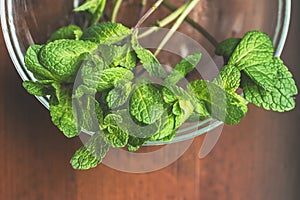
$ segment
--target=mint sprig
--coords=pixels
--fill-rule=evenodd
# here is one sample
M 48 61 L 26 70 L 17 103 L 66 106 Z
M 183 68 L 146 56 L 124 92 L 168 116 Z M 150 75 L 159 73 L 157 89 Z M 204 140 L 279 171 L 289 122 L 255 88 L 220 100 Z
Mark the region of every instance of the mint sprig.
M 101 162 L 110 147 L 126 147 L 131 151 L 135 151 L 142 145 L 148 141 L 171 141 L 182 124 L 189 121 L 198 121 L 210 117 L 220 120 L 227 124 L 238 124 L 245 116 L 248 110 L 247 101 L 263 108 L 281 112 L 291 110 L 296 106 L 294 98 L 298 91 L 291 74 L 280 58 L 273 58 L 274 49 L 269 37 L 260 31 L 250 31 L 241 39 L 230 39 L 223 42 L 217 48 L 217 53 L 224 56 L 225 64 L 217 77 L 213 81 L 201 80 L 190 81 L 186 86 L 179 86 L 178 82 L 194 70 L 201 58 L 201 54 L 196 52 L 181 60 L 170 73 L 166 72 L 154 54 L 140 45 L 138 39 L 136 29 L 132 30 L 118 23 L 105 22 L 93 25 L 83 32 L 75 26 L 69 26 L 60 29 L 52 35 L 46 44 L 40 45 L 34 45 L 28 48 L 25 58 L 25 63 L 28 70 L 33 73 L 36 81 L 24 81 L 23 85 L 28 92 L 33 95 L 49 97 L 50 113 L 53 123 L 69 138 L 77 136 L 81 130 L 85 130 L 95 132 L 88 142 L 77 151 L 71 160 L 72 166 L 76 169 L 88 169 L 94 167 Z M 163 79 L 162 84 L 153 84 L 150 79 L 137 77 L 134 72 L 140 63 L 150 77 Z M 237 94 L 239 88 L 243 89 L 244 97 Z M 76 76 L 81 80 L 80 84 L 74 84 Z

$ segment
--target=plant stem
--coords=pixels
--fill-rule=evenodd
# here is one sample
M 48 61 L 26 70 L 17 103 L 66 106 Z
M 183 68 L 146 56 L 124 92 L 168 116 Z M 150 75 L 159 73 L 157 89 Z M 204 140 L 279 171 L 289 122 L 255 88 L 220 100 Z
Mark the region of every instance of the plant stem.
M 135 29 L 139 28 L 150 15 L 161 5 L 164 0 L 158 0 L 143 16 L 138 22 L 135 27 Z
M 139 14 L 139 18 L 137 19 L 140 19 L 143 15 L 144 14 L 147 3 L 147 0 L 141 0 L 140 5 Z
M 116 22 L 116 18 L 121 5 L 123 0 L 117 0 L 114 7 L 112 15 L 112 19 L 111 20 L 112 22 Z
M 179 17 L 165 37 L 164 37 L 155 53 L 155 55 L 158 55 L 161 49 L 163 48 L 173 35 L 178 29 L 184 21 L 185 19 L 189 14 L 196 6 L 201 0 L 191 0 L 188 4 L 186 8 L 183 12 Z
M 187 3 L 185 4 L 174 11 L 169 15 L 163 19 L 159 21 L 156 22 L 157 25 L 150 28 L 146 31 L 140 35 L 139 34 L 139 38 L 142 38 L 156 31 L 160 28 L 162 28 L 166 26 L 179 17 L 186 8 L 188 4 Z
M 199 32 L 215 47 L 217 47 L 218 43 L 216 39 L 204 28 L 192 19 L 188 17 L 184 20 L 188 23 Z M 177 10 L 176 7 L 175 7 L 167 1 L 165 0 L 163 3 L 163 5 L 167 8 L 172 12 L 175 12 Z

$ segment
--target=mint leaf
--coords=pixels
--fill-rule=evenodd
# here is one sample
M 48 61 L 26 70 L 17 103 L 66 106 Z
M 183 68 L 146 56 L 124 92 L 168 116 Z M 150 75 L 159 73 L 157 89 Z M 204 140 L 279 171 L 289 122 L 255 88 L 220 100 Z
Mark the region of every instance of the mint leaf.
M 43 46 L 44 45 L 31 45 L 27 50 L 26 54 L 24 58 L 25 65 L 28 70 L 33 73 L 34 77 L 38 79 L 39 80 L 56 80 L 56 79 L 52 74 L 52 73 L 45 68 L 45 67 L 40 64 L 39 60 L 38 55 Z
M 253 103 L 258 107 L 262 107 L 267 110 L 271 110 L 281 112 L 287 111 L 291 110 L 295 108 L 295 100 L 294 96 L 298 94 L 298 90 L 294 81 L 292 75 L 288 70 L 288 69 L 280 59 L 281 58 L 275 58 L 273 64 L 273 69 L 276 73 L 276 78 L 272 81 L 274 81 L 274 88 L 272 91 L 268 91 L 256 83 L 247 76 L 243 76 L 242 81 L 242 86 L 246 100 Z
M 82 62 L 86 58 L 88 54 L 94 51 L 97 47 L 97 44 L 85 41 L 75 40 L 67 40 L 64 39 L 60 40 L 56 40 L 45 45 L 40 51 L 39 58 L 41 64 L 56 77 L 59 81 L 69 83 L 73 82 L 80 66 Z
M 150 137 L 149 141 L 170 141 L 175 135 L 175 120 L 174 116 L 170 111 L 169 113 L 165 110 L 163 114 L 155 123 L 155 124 L 157 127 L 157 131 L 154 135 Z
M 241 120 L 246 114 L 248 109 L 245 100 L 240 96 L 235 93 L 229 93 L 219 86 L 213 83 L 207 81 L 201 80 L 197 80 L 188 84 L 188 88 L 191 93 L 195 95 L 198 100 L 204 101 L 209 111 L 213 117 L 226 123 L 227 124 L 238 124 Z
M 194 69 L 199 62 L 201 58 L 201 54 L 199 53 L 195 53 L 185 58 L 179 63 L 178 63 L 168 76 L 164 81 L 164 85 L 174 85 L 179 81 L 184 78 L 185 78 L 186 75 Z
M 270 38 L 265 33 L 258 31 L 250 31 L 245 34 L 245 35 L 234 51 L 228 63 L 230 65 L 236 66 L 239 70 L 243 70 L 251 66 L 259 65 L 263 62 L 268 62 L 272 60 L 273 58 L 274 50 L 272 42 Z
M 160 95 L 160 91 L 154 85 L 150 84 L 146 84 L 140 86 L 135 89 L 131 97 L 129 104 L 129 109 L 130 113 L 134 119 L 141 123 L 147 124 L 151 124 L 158 120 L 162 116 L 163 112 L 163 101 Z
M 178 99 L 178 98 L 170 88 L 164 87 L 163 87 L 161 91 L 164 102 L 168 103 L 169 104 L 176 102 Z
M 70 26 L 66 26 L 59 29 L 51 35 L 47 42 L 48 43 L 56 40 L 63 39 L 70 39 L 79 40 L 83 32 L 82 32 L 81 28 L 75 25 L 68 25 Z
M 87 170 L 96 167 L 102 160 L 105 156 L 108 151 L 110 146 L 109 143 L 106 138 L 102 132 L 97 132 L 90 138 L 86 144 L 76 151 L 70 161 L 71 164 L 74 169 L 83 170 Z
M 276 59 L 272 59 L 272 60 L 255 65 L 245 68 L 244 72 L 256 83 L 265 89 L 269 91 L 272 91 L 275 85 L 273 84 L 275 84 L 274 80 L 276 76 L 276 68 L 277 63 Z
M 216 55 L 223 56 L 225 59 L 225 61 L 229 61 L 228 60 L 231 56 L 238 45 L 240 43 L 241 39 L 239 38 L 230 38 L 228 39 L 227 39 L 218 44 L 217 49 L 216 47 L 215 53 Z
M 123 120 L 121 116 L 116 114 L 108 114 L 104 119 L 103 127 L 102 128 L 108 132 L 105 135 L 108 139 L 112 147 L 125 147 L 128 141 L 129 135 L 126 129 L 122 129 L 121 126 Z
M 194 105 L 195 103 L 191 96 L 182 88 L 175 85 L 176 86 L 169 86 L 168 89 L 162 88 L 162 92 L 165 100 L 167 96 L 168 97 L 167 101 L 171 102 L 171 99 L 173 99 L 175 95 L 176 96 L 176 100 L 172 102 L 174 102 L 172 106 L 172 111 L 175 116 L 175 129 L 179 128 L 189 117 L 193 111 L 194 109 Z M 168 93 L 172 92 L 174 96 L 170 95 L 171 94 L 166 95 L 166 92 L 168 90 L 170 91 Z
M 138 150 L 140 147 L 141 146 L 149 139 L 145 138 L 141 138 L 135 137 L 131 135 L 130 134 L 127 146 L 128 147 L 128 151 L 129 151 L 133 152 Z
M 131 70 L 136 67 L 136 55 L 134 51 L 132 50 L 130 45 L 126 44 L 122 46 L 110 45 L 100 45 L 98 49 L 101 53 L 101 55 L 108 66 L 115 67 L 120 66 L 128 69 Z
M 100 78 L 102 73 L 105 68 L 105 64 L 102 58 L 96 54 L 91 54 L 93 55 L 88 55 L 88 57 L 82 62 L 80 70 L 78 73 L 80 74 L 82 82 L 83 85 L 90 90 L 97 90 L 98 85 L 98 81 Z
M 115 44 L 121 41 L 131 35 L 131 30 L 121 24 L 117 23 L 108 22 L 104 22 L 102 23 L 96 24 L 89 27 L 83 34 L 81 38 L 81 40 L 94 42 L 98 44 L 104 44 L 108 45 Z
M 51 80 L 43 80 L 41 81 L 35 81 L 37 82 L 31 81 L 24 81 L 22 84 L 23 86 L 27 91 L 30 94 L 38 96 L 45 96 L 50 95 L 54 93 L 54 90 L 52 85 L 53 81 Z
M 148 50 L 142 47 L 139 43 L 136 35 L 134 36 L 133 36 L 131 41 L 132 45 L 132 47 L 137 55 L 141 63 L 150 76 L 157 78 L 164 78 L 166 77 L 166 73 L 165 71 L 155 56 Z
M 225 65 L 222 69 L 220 73 L 217 78 L 215 78 L 213 82 L 223 88 L 227 91 L 232 93 L 236 91 L 240 85 L 241 76 L 241 72 L 234 66 L 230 65 Z
M 86 12 L 90 15 L 87 15 L 87 16 L 91 21 L 92 24 L 96 23 L 101 18 L 106 4 L 106 0 L 85 0 L 85 2 L 80 6 L 74 9 L 75 12 Z
M 116 84 L 116 87 L 109 91 L 108 95 L 106 100 L 107 100 L 108 107 L 111 109 L 114 109 L 121 106 L 125 104 L 128 99 L 131 92 L 132 87 L 132 83 L 130 82 L 125 82 L 121 81 Z
M 103 111 L 93 95 L 92 96 L 88 95 L 85 95 L 79 98 L 73 98 L 73 105 L 75 105 L 76 113 L 76 117 L 78 122 L 78 126 L 82 129 L 87 130 L 85 131 L 95 132 L 99 131 L 99 123 L 103 122 Z
M 157 133 L 158 129 L 157 125 L 155 123 L 148 125 L 140 124 L 135 122 L 132 118 L 128 110 L 124 109 L 114 112 L 116 113 L 114 114 L 120 115 L 122 118 L 123 119 L 121 123 L 119 123 L 119 128 L 120 126 L 123 130 L 127 130 L 130 136 L 134 137 L 137 139 L 142 139 L 143 141 L 147 141 L 147 139 Z
M 179 99 L 173 106 L 173 107 L 172 111 L 175 116 L 175 129 L 179 128 L 189 117 L 193 111 L 194 109 L 193 105 L 190 101 L 182 99 Z
M 115 68 L 112 68 L 103 70 L 97 82 L 98 82 L 98 86 L 96 90 L 101 91 L 111 88 L 116 85 L 119 81 L 123 81 L 127 82 L 133 79 L 134 77 L 133 73 L 130 70 L 119 67 Z
M 78 99 L 84 96 L 85 95 L 94 96 L 97 92 L 97 90 L 95 88 L 89 87 L 85 85 L 79 85 L 76 89 L 72 96 L 72 98 L 76 99 L 74 98 L 77 98 Z
M 195 103 L 194 104 L 195 109 L 194 110 L 194 114 L 197 115 L 198 120 L 202 120 L 208 117 L 210 117 L 210 114 L 207 109 L 204 101 L 197 99 Z M 193 114 L 192 112 L 191 115 Z
M 76 116 L 73 109 L 72 102 L 72 88 L 71 86 L 65 87 L 67 86 L 61 86 L 56 85 L 56 95 L 52 95 L 49 102 L 50 106 L 49 109 L 52 121 L 64 134 L 65 136 L 69 138 L 77 136 L 79 132 L 79 130 Z

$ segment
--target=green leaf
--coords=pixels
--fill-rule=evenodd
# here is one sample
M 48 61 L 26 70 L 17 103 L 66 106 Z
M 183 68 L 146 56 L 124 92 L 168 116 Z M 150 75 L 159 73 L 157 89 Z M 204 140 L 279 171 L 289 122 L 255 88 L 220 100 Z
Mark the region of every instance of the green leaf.
M 172 111 L 175 116 L 175 129 L 179 128 L 189 117 L 193 111 L 194 109 L 193 104 L 189 101 L 181 99 L 179 99 L 173 106 L 173 107 Z
M 272 91 L 268 91 L 253 81 L 247 76 L 243 76 L 242 81 L 242 86 L 246 100 L 252 103 L 259 107 L 262 107 L 267 110 L 271 110 L 281 112 L 287 111 L 291 110 L 295 108 L 295 97 L 298 93 L 298 90 L 294 81 L 292 75 L 288 70 L 288 69 L 280 59 L 281 58 L 275 58 L 274 61 L 274 69 L 273 69 L 276 73 L 276 77 L 274 81 L 274 88 Z
M 125 104 L 128 99 L 131 92 L 132 86 L 131 88 L 132 84 L 131 82 L 125 82 L 121 81 L 116 84 L 115 88 L 110 91 L 109 92 L 107 98 L 107 103 L 109 108 L 114 109 L 121 106 Z
M 141 124 L 134 121 L 131 116 L 128 110 L 124 109 L 114 112 L 116 113 L 114 114 L 120 115 L 122 118 L 123 119 L 121 123 L 119 123 L 119 126 L 123 129 L 128 131 L 129 135 L 137 139 L 142 139 L 138 141 L 144 140 L 142 141 L 147 141 L 149 137 L 153 136 L 156 132 L 157 134 L 158 129 L 157 125 L 155 123 L 148 125 Z
M 129 151 L 133 152 L 138 150 L 148 139 L 149 138 L 141 138 L 135 137 L 131 135 L 130 134 L 127 146 L 128 147 L 128 151 Z
M 35 81 L 37 82 L 31 81 L 24 81 L 22 84 L 23 86 L 27 91 L 30 94 L 38 96 L 44 96 L 42 97 L 55 93 L 52 84 L 55 81 L 49 80 L 44 80 L 40 81 Z
M 263 62 L 268 62 L 272 60 L 273 58 L 274 50 L 272 42 L 268 35 L 260 31 L 250 31 L 245 34 L 245 35 L 234 51 L 228 63 L 230 65 L 236 66 L 239 70 L 243 70 L 251 66 L 259 65 Z
M 223 56 L 226 60 L 231 57 L 231 56 L 238 45 L 241 41 L 241 39 L 239 38 L 230 38 L 228 39 L 227 39 L 218 44 L 217 49 L 216 47 L 215 53 L 216 55 Z
M 201 53 L 195 53 L 185 58 L 178 64 L 175 67 L 164 81 L 164 85 L 174 85 L 179 81 L 184 78 L 185 78 L 186 75 L 194 69 L 199 62 L 201 58 Z
M 129 109 L 130 113 L 134 119 L 141 123 L 147 124 L 151 124 L 158 120 L 162 116 L 163 112 L 163 107 L 164 103 L 160 95 L 160 91 L 154 85 L 150 84 L 146 84 L 140 86 L 136 88 L 131 97 L 129 104 Z
M 71 164 L 74 169 L 83 170 L 87 170 L 96 167 L 102 160 L 105 156 L 108 151 L 110 146 L 109 143 L 106 138 L 102 132 L 97 132 L 90 138 L 86 144 L 76 151 L 70 161 Z
M 240 71 L 234 66 L 230 65 L 225 65 L 218 76 L 213 82 L 223 88 L 227 91 L 232 93 L 236 91 L 240 85 L 241 75 Z
M 81 40 L 89 41 L 94 42 L 98 44 L 104 44 L 108 45 L 115 44 L 121 41 L 131 35 L 131 30 L 121 24 L 117 23 L 108 22 L 104 22 L 102 23 L 96 24 L 89 27 L 83 34 L 81 38 Z
M 95 88 L 89 87 L 85 85 L 79 85 L 76 89 L 72 96 L 72 98 L 80 98 L 84 96 L 84 95 L 95 96 L 97 92 L 97 90 Z
M 127 130 L 121 128 L 121 125 L 123 120 L 121 116 L 116 114 L 109 114 L 104 118 L 104 122 L 103 127 L 107 132 L 105 135 L 108 139 L 109 140 L 112 147 L 122 147 L 126 146 L 128 141 L 129 135 L 127 131 Z
M 194 105 L 196 104 L 190 95 L 182 88 L 178 86 L 174 85 L 172 86 L 168 86 L 167 90 L 165 86 L 162 90 L 162 93 L 164 97 L 169 103 L 173 103 L 172 111 L 175 116 L 175 129 L 179 128 L 189 117 L 195 108 Z M 176 99 L 174 102 L 174 97 L 176 97 Z M 170 92 L 174 94 L 172 96 Z
M 153 141 L 170 141 L 175 135 L 175 119 L 174 115 L 170 112 L 165 111 L 161 117 L 155 124 L 157 126 L 157 130 L 159 130 L 148 140 Z
M 74 12 L 87 12 L 91 15 L 88 15 L 88 18 L 90 18 L 92 24 L 96 23 L 102 17 L 104 9 L 106 4 L 106 0 L 85 0 L 85 2 L 80 6 L 74 9 Z
M 28 70 L 33 73 L 34 77 L 38 79 L 39 80 L 56 80 L 56 79 L 51 72 L 46 69 L 45 67 L 40 64 L 39 60 L 38 55 L 43 46 L 44 45 L 31 45 L 27 50 L 26 54 L 24 58 L 25 65 Z
M 63 39 L 61 40 L 56 40 L 45 45 L 40 51 L 39 58 L 41 64 L 56 77 L 61 81 L 69 83 L 74 81 L 75 77 L 80 66 L 82 61 L 86 59 L 88 54 L 94 51 L 97 47 L 97 44 L 85 41 L 75 40 L 67 40 Z
M 101 55 L 103 58 L 103 59 L 107 64 L 109 66 L 115 67 L 120 66 L 128 69 L 131 70 L 136 67 L 136 56 L 135 52 L 131 49 L 130 45 L 126 44 L 122 46 L 110 45 L 100 45 L 98 49 L 101 53 Z
M 195 114 L 197 114 L 198 120 L 202 120 L 208 117 L 210 117 L 210 114 L 207 109 L 204 101 L 200 100 L 197 99 L 195 103 L 194 104 L 195 109 L 194 110 Z
M 272 91 L 275 85 L 274 86 L 275 82 L 274 81 L 276 77 L 276 65 L 278 65 L 276 59 L 273 59 L 267 62 L 263 62 L 260 64 L 255 65 L 245 68 L 244 72 L 256 83 L 265 89 L 269 91 Z
M 98 81 L 98 85 L 97 89 L 98 91 L 102 91 L 108 89 L 109 89 L 116 85 L 118 82 L 123 81 L 127 82 L 132 80 L 134 77 L 133 73 L 130 70 L 118 67 L 119 68 L 114 68 L 106 69 L 102 72 Z
M 175 102 L 179 99 L 178 98 L 169 88 L 165 87 L 163 87 L 162 90 L 162 95 L 164 102 L 170 104 Z
M 143 66 L 150 76 L 157 78 L 164 78 L 166 77 L 166 73 L 165 71 L 155 56 L 148 50 L 144 48 L 140 45 L 138 41 L 137 36 L 133 36 L 131 41 L 132 43 L 132 47 L 137 55 L 138 58 Z
M 79 131 L 76 115 L 72 105 L 72 87 L 68 87 L 60 85 L 61 86 L 56 86 L 56 95 L 52 95 L 50 98 L 50 103 L 49 101 L 50 106 L 49 109 L 52 121 L 64 134 L 66 137 L 70 138 L 74 137 L 78 135 L 80 130 Z
M 77 98 L 73 99 L 73 105 L 75 104 L 76 113 L 76 117 L 78 122 L 78 125 L 80 128 L 90 132 L 95 132 L 99 131 L 100 127 L 100 123 L 104 122 L 103 121 L 103 111 L 100 106 L 98 102 L 96 100 L 94 96 L 86 95 L 85 95 L 80 98 Z
M 228 124 L 238 124 L 241 120 L 246 114 L 248 109 L 245 100 L 240 96 L 235 93 L 229 93 L 219 86 L 213 83 L 207 81 L 201 80 L 197 80 L 188 84 L 188 88 L 191 93 L 195 95 L 198 100 L 204 101 L 209 111 L 213 117 Z
M 70 39 L 79 40 L 83 32 L 82 32 L 81 28 L 75 25 L 70 25 L 68 26 L 67 26 L 60 28 L 55 32 L 51 35 L 47 42 L 48 43 L 56 40 L 63 39 Z
M 79 72 L 81 77 L 82 83 L 79 83 L 84 85 L 91 90 L 97 90 L 98 84 L 98 82 L 104 69 L 105 69 L 105 64 L 102 58 L 100 57 L 96 54 L 91 54 L 93 55 L 90 55 L 82 62 L 81 67 Z

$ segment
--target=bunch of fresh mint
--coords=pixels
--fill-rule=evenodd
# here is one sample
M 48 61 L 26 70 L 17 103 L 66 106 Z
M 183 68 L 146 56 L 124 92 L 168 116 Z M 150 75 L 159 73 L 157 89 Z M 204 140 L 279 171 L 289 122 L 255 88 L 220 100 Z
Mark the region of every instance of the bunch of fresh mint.
M 27 68 L 35 77 L 36 81 L 24 81 L 23 85 L 30 94 L 49 98 L 49 109 L 53 123 L 69 138 L 77 136 L 82 130 L 94 132 L 88 142 L 77 151 L 71 160 L 72 166 L 76 169 L 88 169 L 96 166 L 100 163 L 110 147 L 119 148 L 126 147 L 131 151 L 135 151 L 147 141 L 171 141 L 179 127 L 187 121 L 198 121 L 210 117 L 220 120 L 227 124 L 238 124 L 248 111 L 247 102 L 251 102 L 260 107 L 270 110 L 282 112 L 292 110 L 295 106 L 294 97 L 298 91 L 291 74 L 280 58 L 274 58 L 274 48 L 270 39 L 266 34 L 259 31 L 250 31 L 241 39 L 231 38 L 220 43 L 216 50 L 216 54 L 224 57 L 225 65 L 218 76 L 213 81 L 201 80 L 190 81 L 186 86 L 187 91 L 177 83 L 194 69 L 201 59 L 201 54 L 196 52 L 185 58 L 175 66 L 171 72 L 167 73 L 154 55 L 139 44 L 137 30 L 128 28 L 118 23 L 104 22 L 94 24 L 83 31 L 78 26 L 72 25 L 64 27 L 53 33 L 45 45 L 33 45 L 28 48 L 25 58 L 25 64 Z M 163 79 L 162 84 L 154 83 L 148 78 L 140 78 L 136 73 L 136 67 L 141 64 L 149 77 Z M 243 90 L 243 95 L 236 94 L 239 87 Z M 101 6 L 93 11 L 103 11 Z

